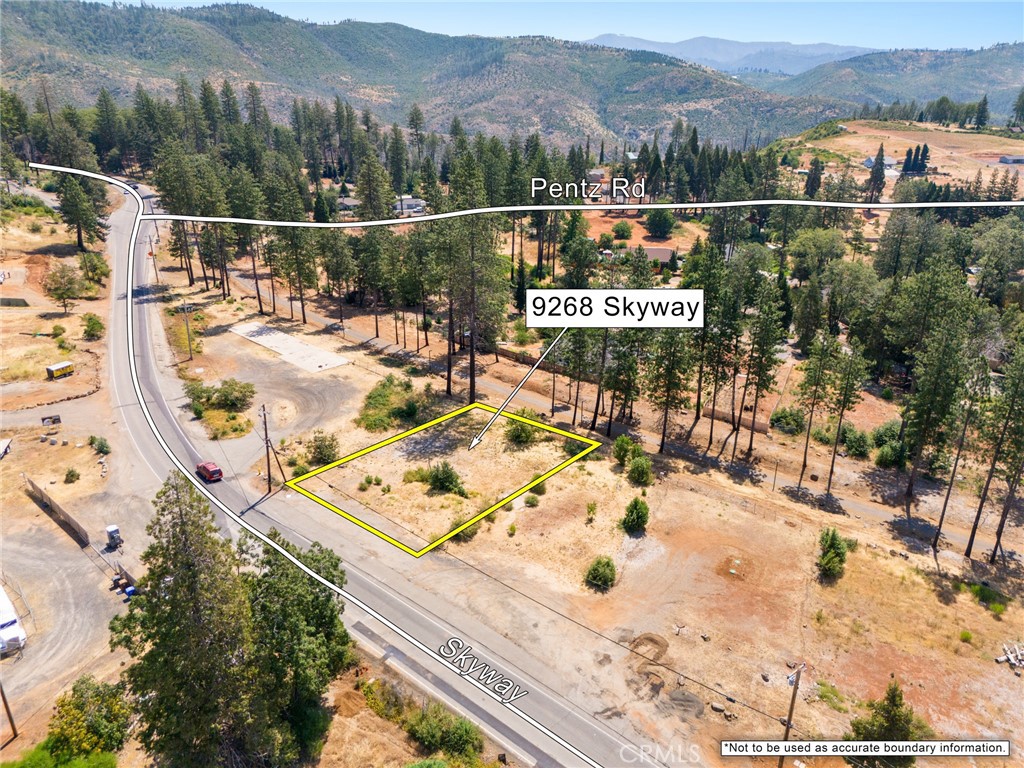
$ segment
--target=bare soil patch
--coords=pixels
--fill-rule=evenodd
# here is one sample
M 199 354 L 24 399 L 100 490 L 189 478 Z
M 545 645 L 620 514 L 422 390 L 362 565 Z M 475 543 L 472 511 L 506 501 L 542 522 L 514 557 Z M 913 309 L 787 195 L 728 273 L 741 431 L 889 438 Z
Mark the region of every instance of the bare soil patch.
M 304 481 L 303 487 L 328 499 L 337 506 L 358 516 L 357 511 L 346 508 L 346 499 L 368 507 L 428 544 L 508 496 L 571 456 L 563 449 L 567 438 L 537 429 L 535 443 L 520 448 L 513 446 L 504 438 L 503 431 L 510 419 L 501 415 L 476 449 L 469 451 L 470 440 L 485 426 L 491 413 L 476 410 L 461 414 Z M 446 461 L 459 475 L 465 494 L 431 490 L 425 477 L 413 476 L 417 471 L 426 472 Z M 525 508 L 525 496 L 512 503 L 514 509 Z

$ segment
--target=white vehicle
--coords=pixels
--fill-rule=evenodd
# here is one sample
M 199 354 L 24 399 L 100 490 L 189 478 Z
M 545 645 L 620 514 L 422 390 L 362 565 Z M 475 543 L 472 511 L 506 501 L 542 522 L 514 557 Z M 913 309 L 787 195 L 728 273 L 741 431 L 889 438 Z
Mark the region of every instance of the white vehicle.
M 27 636 L 14 607 L 5 590 L 0 586 L 0 655 L 10 653 L 25 647 Z

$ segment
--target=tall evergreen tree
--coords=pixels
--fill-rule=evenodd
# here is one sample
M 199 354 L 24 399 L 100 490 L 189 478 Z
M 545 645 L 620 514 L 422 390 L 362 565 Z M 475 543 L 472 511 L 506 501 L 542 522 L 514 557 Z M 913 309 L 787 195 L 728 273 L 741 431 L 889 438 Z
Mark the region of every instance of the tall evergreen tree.
M 694 364 L 691 334 L 677 329 L 661 329 L 656 332 L 645 367 L 645 378 L 648 398 L 659 411 L 661 432 L 659 447 L 659 454 L 665 450 L 672 412 L 689 405 L 688 387 Z
M 879 148 L 877 152 L 866 183 L 866 201 L 869 203 L 875 203 L 879 201 L 883 190 L 886 184 L 885 173 L 885 158 L 884 145 L 880 144 Z
M 194 768 L 216 765 L 239 738 L 250 711 L 252 680 L 249 660 L 254 651 L 250 606 L 231 546 L 219 534 L 207 502 L 183 475 L 172 471 L 154 500 L 155 514 L 146 529 L 152 541 L 141 557 L 147 572 L 140 580 L 140 594 L 130 602 L 127 611 L 111 620 L 111 647 L 125 649 L 133 661 L 122 673 L 139 719 L 136 734 L 145 749 L 171 768 Z
M 798 401 L 805 414 L 806 422 L 805 443 L 798 487 L 802 487 L 802 480 L 807 469 L 810 438 L 815 416 L 826 407 L 834 384 L 836 358 L 838 350 L 838 343 L 829 333 L 819 332 L 811 346 L 809 359 L 801 366 L 803 377 L 797 388 Z

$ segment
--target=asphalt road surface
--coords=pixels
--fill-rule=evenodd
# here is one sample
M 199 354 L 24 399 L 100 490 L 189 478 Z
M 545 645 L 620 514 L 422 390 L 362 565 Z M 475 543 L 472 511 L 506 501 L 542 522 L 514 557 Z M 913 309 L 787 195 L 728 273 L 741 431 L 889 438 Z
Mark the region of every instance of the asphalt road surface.
M 486 627 L 479 619 L 433 593 L 417 587 L 407 555 L 374 537 L 351 537 L 345 526 L 323 524 L 328 520 L 298 495 L 281 492 L 253 508 L 251 496 L 231 474 L 210 488 L 218 499 L 261 532 L 276 528 L 300 547 L 315 539 L 337 551 L 345 563 L 348 593 L 435 653 L 431 655 L 349 601 L 345 613 L 346 624 L 358 642 L 384 655 L 390 665 L 415 683 L 480 725 L 490 737 L 521 763 L 539 766 L 587 766 L 664 765 L 644 755 L 654 748 L 626 722 L 606 723 L 542 682 L 563 677 L 533 655 Z M 153 299 L 153 265 L 146 255 L 150 235 L 157 235 L 153 221 L 143 221 L 137 237 L 132 283 L 139 289 L 130 313 L 136 340 L 136 364 L 145 402 L 159 433 L 177 458 L 192 467 L 211 449 L 209 442 L 189 435 L 175 413 L 183 399 L 179 379 L 157 353 L 166 347 L 157 313 L 166 305 Z M 109 218 L 108 249 L 114 260 L 114 305 L 109 337 L 112 396 L 142 464 L 152 472 L 155 481 L 162 480 L 173 467 L 152 432 L 134 392 L 127 346 L 129 286 L 128 266 L 136 204 L 131 197 Z M 494 700 L 438 658 L 435 652 L 455 636 L 473 647 L 473 655 L 530 692 L 509 706 Z M 237 535 L 238 525 L 218 511 L 218 523 L 227 533 Z M 262 447 L 250 439 L 246 449 L 257 456 Z M 161 234 L 167 235 L 167 223 L 160 223 Z M 445 558 L 442 552 L 427 557 Z M 139 194 L 152 195 L 143 187 Z

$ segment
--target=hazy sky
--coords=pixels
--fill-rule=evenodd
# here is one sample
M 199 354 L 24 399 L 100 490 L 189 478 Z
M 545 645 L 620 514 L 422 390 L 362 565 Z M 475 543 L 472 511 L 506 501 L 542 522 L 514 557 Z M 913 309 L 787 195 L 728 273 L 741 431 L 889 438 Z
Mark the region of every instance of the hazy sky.
M 363 2 L 336 2 L 324 0 L 247 0 L 285 16 L 322 23 L 353 19 L 378 22 L 391 21 L 432 32 L 493 36 L 544 35 L 573 40 L 589 39 L 603 33 L 616 33 L 671 43 L 700 35 L 746 41 L 828 42 L 879 48 L 925 48 L 978 47 L 1024 39 L 1024 4 L 1019 0 L 1003 2 L 862 2 L 819 0 L 800 2 L 624 2 L 593 0 L 564 2 L 481 0 L 470 2 L 437 2 L 418 0 Z M 178 7 L 212 4 L 213 0 L 146 0 L 147 4 Z

